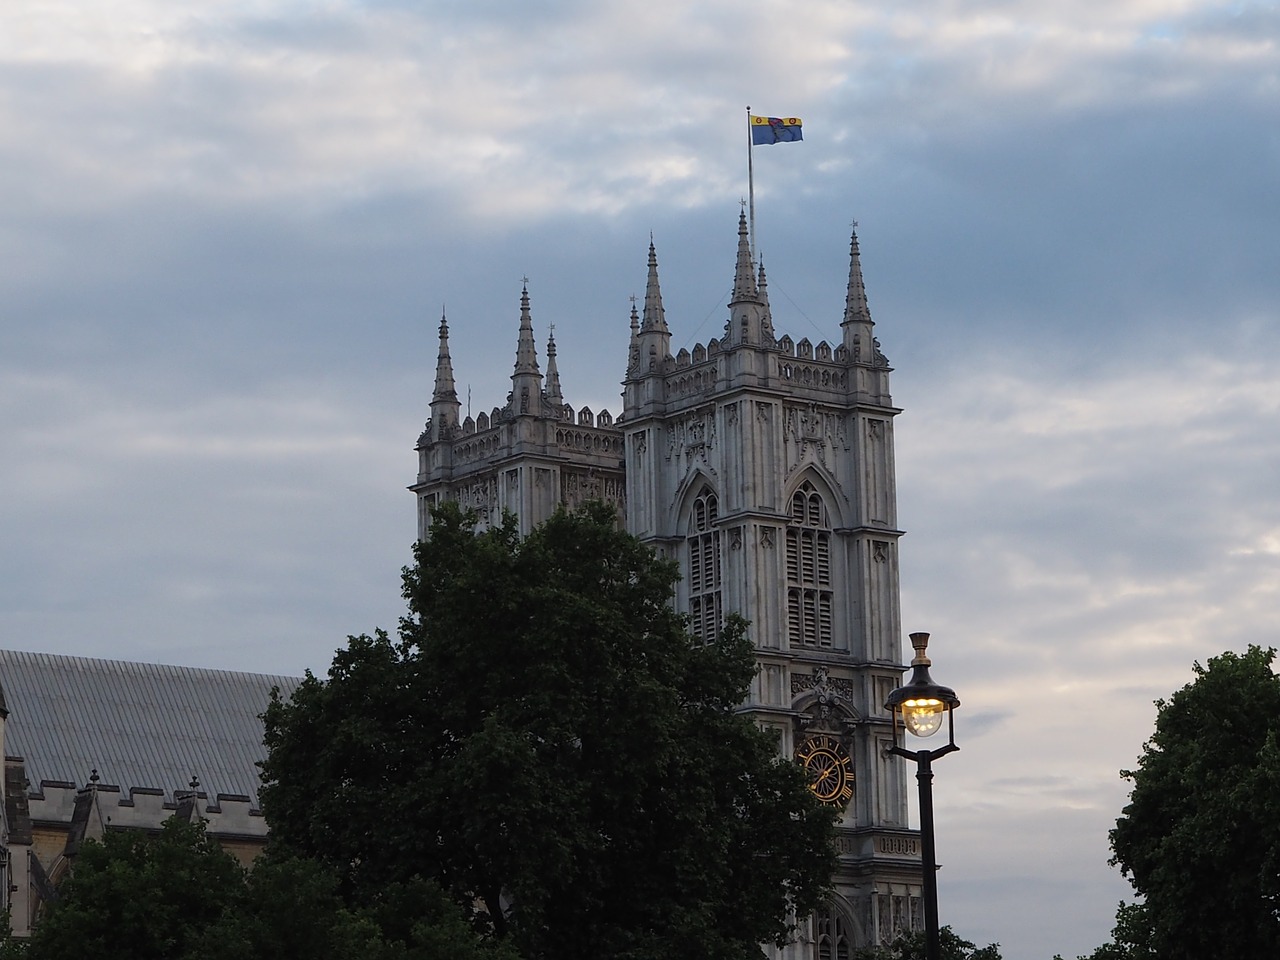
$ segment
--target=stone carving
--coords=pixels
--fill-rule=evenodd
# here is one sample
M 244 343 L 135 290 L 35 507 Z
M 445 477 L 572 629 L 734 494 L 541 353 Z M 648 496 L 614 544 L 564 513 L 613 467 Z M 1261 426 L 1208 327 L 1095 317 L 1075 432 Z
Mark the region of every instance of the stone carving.
M 823 729 L 830 730 L 847 737 L 852 734 L 854 727 L 853 712 L 851 705 L 853 694 L 853 681 L 848 678 L 830 678 L 827 666 L 820 664 L 814 667 L 811 675 L 793 673 L 791 679 L 792 699 L 809 691 L 815 695 L 807 713 L 797 719 L 800 730 Z
M 709 410 L 702 410 L 688 415 L 676 423 L 669 437 L 668 460 L 677 455 L 682 455 L 690 462 L 696 459 L 707 460 L 707 452 L 716 444 L 716 423 L 714 415 Z
M 593 469 L 584 471 L 562 470 L 561 487 L 561 502 L 570 508 L 574 508 L 592 500 L 600 500 L 615 506 L 621 511 L 625 503 L 624 481 L 620 476 L 600 473 Z
M 456 490 L 456 500 L 464 510 L 469 509 L 475 511 L 481 520 L 487 522 L 496 510 L 497 504 L 497 478 L 491 474 L 473 480 Z
M 878 338 L 873 337 L 872 342 L 874 359 L 873 360 L 873 366 L 882 368 L 886 368 L 890 365 L 888 360 L 881 350 L 881 345 Z
M 790 406 L 784 407 L 784 439 L 795 444 L 795 459 L 802 462 L 808 457 L 815 459 L 825 467 L 827 463 L 828 448 L 839 432 L 838 422 L 840 418 L 835 414 L 819 409 L 816 403 L 811 403 L 806 407 Z
M 813 668 L 812 674 L 793 673 L 791 677 L 791 692 L 793 698 L 809 690 L 815 691 L 819 704 L 833 705 L 837 698 L 849 701 L 853 698 L 853 681 L 848 678 L 830 678 L 829 669 L 826 665 L 819 664 Z

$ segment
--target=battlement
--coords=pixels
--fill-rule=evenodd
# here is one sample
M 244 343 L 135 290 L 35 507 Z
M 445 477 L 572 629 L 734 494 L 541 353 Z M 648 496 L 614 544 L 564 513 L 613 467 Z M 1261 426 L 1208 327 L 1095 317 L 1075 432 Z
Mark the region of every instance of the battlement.
M 176 813 L 185 801 L 194 800 L 194 812 L 205 820 L 207 832 L 212 836 L 223 838 L 265 840 L 268 832 L 265 819 L 247 795 L 219 793 L 211 797 L 204 791 L 179 790 L 167 791 L 161 788 L 132 788 L 125 793 L 119 785 L 98 784 L 94 787 L 100 811 L 108 828 L 158 830 L 163 821 Z M 77 798 L 83 791 L 69 781 L 42 780 L 38 788 L 28 792 L 28 809 L 32 823 L 44 827 L 70 827 L 74 817 Z

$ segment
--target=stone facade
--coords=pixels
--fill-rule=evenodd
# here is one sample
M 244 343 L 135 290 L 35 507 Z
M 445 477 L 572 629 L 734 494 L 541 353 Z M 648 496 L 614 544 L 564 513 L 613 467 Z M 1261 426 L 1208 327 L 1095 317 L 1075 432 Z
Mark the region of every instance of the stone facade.
M 890 941 L 902 929 L 922 926 L 920 842 L 908 825 L 906 782 L 901 761 L 883 753 L 891 740 L 891 719 L 881 705 L 902 677 L 897 525 L 890 367 L 876 339 L 864 289 L 856 234 L 852 237 L 845 309 L 836 345 L 775 336 L 763 266 L 753 260 L 745 217 L 740 217 L 733 290 L 723 336 L 672 355 L 654 245 L 650 244 L 643 313 L 633 307 L 622 416 L 573 411 L 562 396 L 552 339 L 545 381 L 538 367 L 527 288 L 523 290 L 513 388 L 504 406 L 461 423 L 443 319 L 430 419 L 418 443 L 419 536 L 425 535 L 432 505 L 450 498 L 476 509 L 485 524 L 510 509 L 526 532 L 557 509 L 595 497 L 617 505 L 629 531 L 681 565 L 683 577 L 674 600 L 698 636 L 715 633 L 730 612 L 748 618 L 760 668 L 744 710 L 778 735 L 782 751 L 811 767 L 817 793 L 841 810 L 834 900 L 801 926 L 797 942 L 770 954 L 778 960 L 841 960 L 859 946 Z

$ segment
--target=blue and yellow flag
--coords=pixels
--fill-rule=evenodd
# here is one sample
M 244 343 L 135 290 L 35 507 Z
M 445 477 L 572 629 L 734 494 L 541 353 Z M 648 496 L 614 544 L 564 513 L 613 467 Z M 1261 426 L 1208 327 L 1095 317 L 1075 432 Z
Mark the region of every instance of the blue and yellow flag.
M 798 141 L 803 140 L 801 118 L 791 117 L 785 118 L 767 117 L 750 115 L 751 141 L 753 145 Z

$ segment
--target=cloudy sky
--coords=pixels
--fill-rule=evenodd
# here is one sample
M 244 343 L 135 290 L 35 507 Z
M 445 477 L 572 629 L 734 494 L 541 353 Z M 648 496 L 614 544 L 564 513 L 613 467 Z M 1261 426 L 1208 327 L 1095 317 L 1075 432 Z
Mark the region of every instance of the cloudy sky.
M 1188 681 L 1193 661 L 1280 636 L 1280 13 L 1274 0 L 916 0 L 649 0 L 644 5 L 613 0 L 220 0 L 6 1 L 0 12 L 0 644 L 9 648 L 281 673 L 322 670 L 346 634 L 395 624 L 414 525 L 414 443 L 428 411 L 438 316 L 449 311 L 456 373 L 478 412 L 503 402 L 510 381 L 521 278 L 527 275 L 540 339 L 554 322 L 566 395 L 575 406 L 618 408 L 631 294 L 642 294 L 649 233 L 656 241 L 675 346 L 706 340 L 723 322 L 746 172 L 745 109 L 804 118 L 804 143 L 756 149 L 756 218 L 779 333 L 831 339 L 839 334 L 850 220 L 857 219 L 876 330 L 895 369 L 905 629 L 932 631 L 935 676 L 961 693 L 960 752 L 937 766 L 942 919 L 979 944 L 998 939 L 1008 960 L 1072 957 L 1103 942 L 1126 884 L 1107 864 L 1106 832 L 1126 798 L 1117 770 L 1132 765 L 1155 717 L 1152 701 Z

